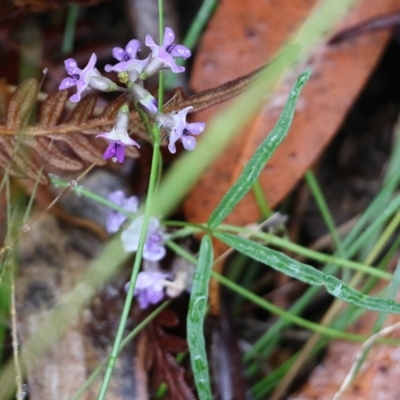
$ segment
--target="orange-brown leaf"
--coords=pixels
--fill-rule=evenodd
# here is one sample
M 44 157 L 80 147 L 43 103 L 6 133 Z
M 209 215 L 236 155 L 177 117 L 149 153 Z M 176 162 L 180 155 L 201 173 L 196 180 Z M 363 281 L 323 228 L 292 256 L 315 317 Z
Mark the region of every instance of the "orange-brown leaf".
M 336 47 L 323 44 L 316 49 L 308 63 L 314 73 L 302 93 L 298 109 L 288 136 L 271 159 L 259 178 L 269 205 L 274 208 L 288 193 L 303 175 L 305 170 L 315 161 L 334 135 L 346 114 L 377 62 L 388 40 L 388 33 L 381 32 L 358 38 Z M 245 1 L 235 0 L 221 3 L 203 38 L 194 66 L 191 84 L 197 91 L 218 85 L 227 79 L 235 77 L 255 68 L 266 59 L 273 56 L 310 12 L 316 2 L 301 0 L 287 0 L 276 2 Z M 241 135 L 202 178 L 186 200 L 185 207 L 186 216 L 192 222 L 205 222 L 214 208 L 241 172 L 243 167 L 273 126 L 279 114 L 282 99 L 275 99 L 260 112 Z M 357 3 L 356 7 L 350 12 L 344 24 L 352 24 L 386 12 L 392 11 L 398 7 L 396 0 L 383 0 L 379 2 L 366 0 Z M 229 216 L 229 223 L 243 225 L 256 221 L 261 216 L 254 198 L 250 193 Z M 206 121 L 218 111 L 217 107 L 197 115 L 197 120 Z

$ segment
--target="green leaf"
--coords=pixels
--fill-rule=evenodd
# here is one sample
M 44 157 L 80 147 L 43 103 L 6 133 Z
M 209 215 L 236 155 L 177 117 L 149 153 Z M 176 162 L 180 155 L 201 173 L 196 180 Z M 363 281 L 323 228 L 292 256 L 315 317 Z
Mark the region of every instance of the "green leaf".
M 187 335 L 192 368 L 195 382 L 200 400 L 212 400 L 209 372 L 205 343 L 203 328 L 205 315 L 207 308 L 208 290 L 213 261 L 213 250 L 210 236 L 205 235 L 201 242 L 199 256 L 195 274 L 193 279 L 193 283 L 189 306 L 187 322 Z
M 271 61 L 256 86 L 252 87 L 249 91 L 238 96 L 225 110 L 220 112 L 207 123 L 207 127 L 196 147 L 195 151 L 182 153 L 174 162 L 163 178 L 158 191 L 158 200 L 154 205 L 154 215 L 167 215 L 174 210 L 209 167 L 232 142 L 234 138 L 242 131 L 264 103 L 266 95 L 271 95 L 272 88 L 276 86 L 283 73 L 295 60 L 299 51 L 299 46 L 288 46 L 280 53 L 278 58 Z
M 209 227 L 212 229 L 218 226 L 227 216 L 251 188 L 257 180 L 265 164 L 270 158 L 285 137 L 290 127 L 293 117 L 297 100 L 301 91 L 311 74 L 311 70 L 307 69 L 304 73 L 299 76 L 291 91 L 281 114 L 276 124 L 271 132 L 256 151 L 244 168 L 240 176 L 223 198 L 210 217 L 208 223 Z
M 311 266 L 299 262 L 289 257 L 284 254 L 261 245 L 249 239 L 222 232 L 214 232 L 213 235 L 220 240 L 241 253 L 287 275 L 309 284 L 319 286 L 325 286 L 326 290 L 332 295 L 337 298 L 368 310 L 400 314 L 400 304 L 392 301 L 365 295 L 350 287 L 337 278 L 316 269 Z

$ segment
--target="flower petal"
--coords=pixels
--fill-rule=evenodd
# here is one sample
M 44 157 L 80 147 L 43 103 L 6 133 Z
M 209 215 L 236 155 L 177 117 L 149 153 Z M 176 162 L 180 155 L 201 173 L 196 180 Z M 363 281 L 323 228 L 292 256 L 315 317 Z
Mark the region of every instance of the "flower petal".
M 194 123 L 187 123 L 186 126 L 186 130 L 190 132 L 192 134 L 196 135 L 200 134 L 204 131 L 205 127 L 206 124 L 201 122 L 198 122 Z
M 113 233 L 118 232 L 118 231 L 127 218 L 124 214 L 120 213 L 115 210 L 111 210 L 107 217 L 106 222 L 106 229 L 108 233 Z
M 62 90 L 67 89 L 71 87 L 76 85 L 76 80 L 72 79 L 74 78 L 67 77 L 62 80 L 59 86 L 59 90 Z
M 111 142 L 105 151 L 103 155 L 103 159 L 106 160 L 114 157 L 115 155 L 116 150 L 115 147 L 115 142 Z
M 138 275 L 135 287 L 134 295 L 137 296 L 140 308 L 143 309 L 148 307 L 149 305 L 157 303 L 163 299 L 165 295 L 164 290 L 164 283 L 168 276 L 169 275 L 154 271 L 141 271 Z
M 117 142 L 116 144 L 115 142 L 115 156 L 117 160 L 119 163 L 123 163 L 125 159 L 125 146 Z
M 173 45 L 175 46 L 171 46 L 171 48 L 169 51 L 172 57 L 179 57 L 185 59 L 191 57 L 191 52 L 186 46 L 180 45 Z
M 188 135 L 184 135 L 181 139 L 183 147 L 187 150 L 190 151 L 194 150 L 194 149 L 196 146 L 196 139 L 193 137 Z
M 168 27 L 165 27 L 163 38 L 163 46 L 161 47 L 165 47 L 165 48 L 169 46 L 173 43 L 175 39 L 175 35 L 172 29 Z
M 64 61 L 65 68 L 68 74 L 71 76 L 79 75 L 81 73 L 81 69 L 79 68 L 78 68 L 76 60 L 72 58 L 69 58 Z
M 132 41 L 129 41 L 125 49 L 126 51 L 126 53 L 131 59 L 136 58 L 138 52 L 140 48 L 140 43 L 138 40 L 134 39 L 130 40 Z
M 124 49 L 120 47 L 115 47 L 112 49 L 112 53 L 113 57 L 119 61 L 126 61 L 125 56 L 126 53 Z

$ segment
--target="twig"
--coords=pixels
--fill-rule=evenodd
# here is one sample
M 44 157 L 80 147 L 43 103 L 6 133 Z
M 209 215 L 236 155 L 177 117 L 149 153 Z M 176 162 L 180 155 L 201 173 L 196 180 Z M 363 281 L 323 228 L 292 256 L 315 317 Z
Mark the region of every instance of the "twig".
M 395 324 L 387 327 L 378 332 L 373 335 L 367 340 L 365 341 L 360 350 L 357 354 L 354 362 L 350 370 L 342 384 L 339 390 L 337 391 L 332 400 L 338 400 L 343 393 L 350 385 L 359 369 L 361 363 L 364 359 L 365 353 L 369 351 L 375 341 L 390 334 L 396 330 L 400 328 L 400 321 Z

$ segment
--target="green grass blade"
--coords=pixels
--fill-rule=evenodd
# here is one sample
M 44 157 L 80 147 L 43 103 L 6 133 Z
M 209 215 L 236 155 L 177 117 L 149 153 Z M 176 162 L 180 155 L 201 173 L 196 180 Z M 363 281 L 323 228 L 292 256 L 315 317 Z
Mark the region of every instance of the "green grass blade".
M 187 323 L 187 335 L 192 368 L 195 382 L 200 400 L 211 400 L 212 398 L 207 358 L 203 328 L 205 313 L 206 315 L 209 282 L 212 268 L 213 258 L 213 253 L 212 244 L 210 236 L 206 235 L 202 238 L 198 261 L 193 281 L 193 285 L 190 299 Z
M 220 232 L 215 232 L 214 236 L 238 251 L 287 275 L 309 284 L 319 286 L 324 286 L 329 293 L 335 297 L 344 301 L 369 310 L 400 314 L 400 304 L 392 301 L 365 295 L 346 285 L 342 281 L 335 277 L 318 270 L 306 264 L 301 263 L 279 252 L 263 246 L 246 238 Z
M 252 187 L 256 182 L 265 164 L 270 158 L 285 137 L 290 127 L 293 117 L 297 101 L 299 97 L 301 90 L 309 78 L 311 73 L 311 69 L 307 69 L 304 73 L 300 75 L 291 91 L 281 114 L 276 124 L 271 132 L 256 151 L 244 168 L 238 179 L 229 190 L 211 215 L 208 224 L 211 229 L 216 227 L 222 222 L 238 203 Z

